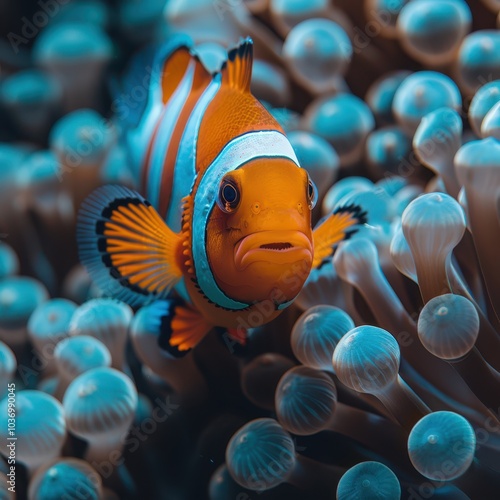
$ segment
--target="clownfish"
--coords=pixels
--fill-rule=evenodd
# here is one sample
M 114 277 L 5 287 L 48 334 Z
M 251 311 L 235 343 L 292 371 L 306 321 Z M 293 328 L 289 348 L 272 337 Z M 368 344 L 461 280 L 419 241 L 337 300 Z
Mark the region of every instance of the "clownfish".
M 197 56 L 190 41 L 181 37 L 166 45 L 156 55 L 145 104 L 135 124 L 124 133 L 143 195 L 124 187 L 107 185 L 92 192 L 79 211 L 77 235 L 80 259 L 101 290 L 135 307 L 150 304 L 151 323 L 157 331 L 160 346 L 175 356 L 182 356 L 197 344 L 213 327 L 223 327 L 235 338 L 245 343 L 244 325 L 256 326 L 252 319 L 258 312 L 263 324 L 271 321 L 293 302 L 311 271 L 332 255 L 336 245 L 356 231 L 356 226 L 365 223 L 365 214 L 356 206 L 341 207 L 322 220 L 313 231 L 311 224 L 311 214 L 316 202 L 317 191 L 306 170 L 302 168 L 282 128 L 250 91 L 253 51 L 252 39 L 244 39 L 230 51 L 220 70 L 213 74 L 209 73 Z

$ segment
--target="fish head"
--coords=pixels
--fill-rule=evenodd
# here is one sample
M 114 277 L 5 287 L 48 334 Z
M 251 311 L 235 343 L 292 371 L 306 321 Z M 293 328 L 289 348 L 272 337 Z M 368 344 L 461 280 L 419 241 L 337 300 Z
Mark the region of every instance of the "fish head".
M 232 299 L 250 303 L 271 299 L 278 305 L 290 301 L 298 294 L 309 274 L 313 260 L 313 241 L 311 225 L 311 213 L 317 198 L 317 191 L 306 170 L 285 158 L 259 158 L 225 174 L 220 182 L 217 201 L 207 224 L 207 254 L 214 277 L 220 288 Z

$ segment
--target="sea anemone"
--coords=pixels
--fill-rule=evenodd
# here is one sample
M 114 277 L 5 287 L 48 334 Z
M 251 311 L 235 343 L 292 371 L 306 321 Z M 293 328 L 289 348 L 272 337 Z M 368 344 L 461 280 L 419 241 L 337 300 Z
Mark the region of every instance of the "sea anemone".
M 27 327 L 30 340 L 35 348 L 46 375 L 55 374 L 55 367 L 53 358 L 55 345 L 69 335 L 69 326 L 71 318 L 77 307 L 75 303 L 65 299 L 50 299 L 37 307 L 30 316 Z
M 66 458 L 44 465 L 39 469 L 29 483 L 28 500 L 58 500 L 62 498 L 75 498 L 90 500 L 100 500 L 102 497 L 102 481 L 100 475 L 86 462 L 82 460 L 71 458 Z
M 12 407 L 12 400 L 14 400 L 14 410 L 15 420 L 14 433 L 17 438 L 14 448 L 7 446 L 2 448 L 2 453 L 7 459 L 10 455 L 25 465 L 30 475 L 41 465 L 59 456 L 66 436 L 66 427 L 65 414 L 62 406 L 55 398 L 40 391 L 32 390 L 14 392 L 14 398 L 10 392 L 0 403 L 2 428 L 0 435 L 4 443 L 12 443 L 12 434 L 8 431 L 13 428 L 8 426 L 8 419 L 12 412 L 7 410 Z
M 112 368 L 102 367 L 84 372 L 72 381 L 65 392 L 63 400 L 68 428 L 70 432 L 88 442 L 85 458 L 89 463 L 98 463 L 107 459 L 112 452 L 120 454 L 123 444 L 123 439 L 126 435 L 133 420 L 137 404 L 137 391 L 133 383 L 126 375 Z

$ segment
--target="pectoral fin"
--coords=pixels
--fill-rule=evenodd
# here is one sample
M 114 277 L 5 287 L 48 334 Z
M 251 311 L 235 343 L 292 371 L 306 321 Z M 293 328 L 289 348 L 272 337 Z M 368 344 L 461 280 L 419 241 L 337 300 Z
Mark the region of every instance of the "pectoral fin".
M 327 259 L 333 255 L 336 246 L 342 241 L 348 238 L 358 230 L 355 226 L 366 223 L 366 212 L 361 209 L 357 204 L 336 208 L 333 213 L 327 216 L 320 221 L 313 231 L 314 249 L 313 268 L 319 267 Z
M 137 193 L 124 187 L 110 185 L 101 187 L 92 193 L 82 205 L 79 213 L 77 235 L 80 259 L 102 292 L 135 306 L 142 305 L 154 299 L 165 298 L 183 275 L 177 257 L 183 240 L 180 235 L 172 232 L 150 203 Z
M 206 321 L 199 311 L 181 300 L 163 300 L 156 302 L 150 306 L 148 308 L 151 325 L 155 325 L 158 332 L 158 346 L 175 357 L 182 357 L 200 342 L 203 338 L 214 326 Z

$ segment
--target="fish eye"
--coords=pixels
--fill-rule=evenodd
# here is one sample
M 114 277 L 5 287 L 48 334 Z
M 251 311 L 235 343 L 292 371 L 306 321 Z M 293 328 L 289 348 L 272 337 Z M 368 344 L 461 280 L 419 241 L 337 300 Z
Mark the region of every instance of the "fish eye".
M 308 179 L 307 193 L 308 205 L 311 210 L 316 206 L 317 201 L 318 197 L 318 193 L 317 189 L 315 185 L 311 179 Z
M 222 180 L 219 190 L 219 194 L 217 202 L 222 211 L 229 213 L 233 212 L 237 207 L 239 203 L 240 199 L 240 194 L 238 188 L 235 183 L 229 180 Z

